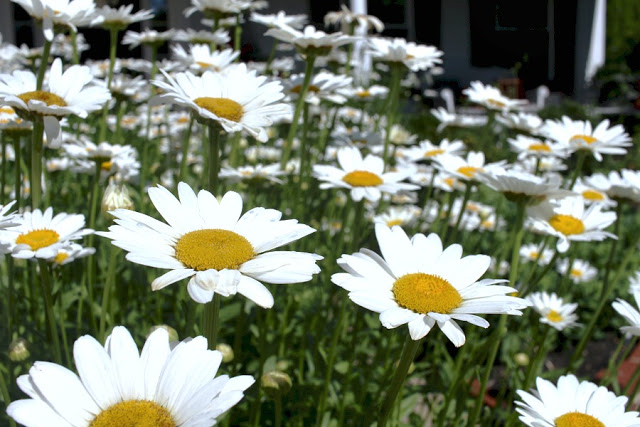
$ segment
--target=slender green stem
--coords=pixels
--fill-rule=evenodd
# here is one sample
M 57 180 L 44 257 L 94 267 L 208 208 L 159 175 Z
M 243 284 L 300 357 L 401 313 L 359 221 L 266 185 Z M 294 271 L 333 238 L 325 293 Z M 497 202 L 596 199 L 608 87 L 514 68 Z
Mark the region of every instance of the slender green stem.
M 44 124 L 42 116 L 35 116 L 33 123 L 32 140 L 31 163 L 31 203 L 32 209 L 41 208 L 42 188 L 42 174 L 43 152 L 43 142 Z
M 46 70 L 48 67 L 48 60 L 50 53 L 52 42 L 45 38 L 42 55 L 37 77 L 36 86 L 36 90 L 41 90 L 42 88 L 44 78 Z
M 117 37 L 118 31 L 113 27 L 110 31 L 110 46 L 109 53 L 110 51 L 109 59 L 110 59 L 108 72 L 107 79 L 107 88 L 110 89 L 111 84 L 113 77 L 113 72 L 115 64 L 116 59 Z M 106 135 L 107 123 L 107 119 L 109 108 L 109 101 L 104 106 L 102 112 L 102 116 L 100 124 L 98 142 L 105 141 Z
M 389 156 L 389 149 L 391 129 L 394 123 L 397 112 L 400 88 L 400 82 L 404 65 L 400 64 L 391 64 L 391 77 L 390 90 L 388 96 L 386 108 L 387 114 L 387 120 L 385 132 L 385 137 L 383 151 L 383 158 L 386 170 L 390 167 Z
M 143 192 L 146 185 L 147 175 L 150 162 L 150 151 L 152 144 L 150 140 L 151 128 L 151 118 L 152 106 L 150 102 L 147 109 L 146 122 L 146 126 L 145 133 L 146 137 L 143 146 L 141 159 L 140 178 L 140 188 Z M 154 79 L 157 72 L 157 62 L 158 44 L 150 44 L 152 68 L 151 69 L 150 80 Z M 154 87 L 151 87 L 152 97 L 155 93 Z
M 635 399 L 638 389 L 640 385 L 640 381 L 638 381 L 640 378 L 640 369 L 636 369 L 636 370 L 632 376 L 629 380 L 624 389 L 622 394 L 627 396 L 629 398 L 626 409 L 629 410 Z M 633 387 L 633 389 L 630 388 Z
M 437 415 L 437 423 L 438 427 L 442 427 L 446 419 L 449 406 L 450 406 L 454 395 L 463 376 L 462 367 L 463 362 L 466 357 L 466 354 L 468 350 L 468 346 L 462 346 L 458 351 L 455 362 L 451 385 L 448 388 L 443 407 L 439 411 Z
M 534 290 L 536 286 L 554 265 L 560 253 L 556 249 L 550 261 L 535 278 L 528 282 L 525 282 L 519 292 L 519 297 L 523 298 L 527 295 L 533 290 Z
M 401 358 L 397 366 L 390 385 L 382 402 L 380 412 L 378 418 L 378 427 L 385 427 L 397 396 L 403 385 L 409 369 L 421 344 L 421 340 L 414 340 L 409 336 L 404 346 Z
M 94 287 L 97 281 L 96 278 L 97 271 L 96 264 L 96 257 L 87 257 L 87 278 L 86 283 L 87 297 L 89 302 L 87 305 L 90 325 L 93 330 L 98 333 L 95 316 L 93 314 L 93 307 L 94 297 L 93 293 Z M 91 202 L 88 221 L 90 229 L 96 229 L 98 199 L 100 187 L 101 161 L 95 161 L 95 165 L 94 174 L 92 179 Z M 94 242 L 95 236 L 94 234 L 89 234 L 87 241 L 88 247 L 92 247 Z
M 241 14 L 238 14 L 236 18 L 236 23 L 234 31 L 234 49 L 236 52 L 240 52 L 242 44 L 241 41 L 242 32 L 242 28 L 240 20 L 241 18 Z M 239 55 L 237 59 L 236 57 L 236 61 L 240 61 L 240 56 Z
M 298 124 L 304 105 L 308 88 L 313 74 L 313 67 L 315 62 L 316 56 L 312 55 L 307 55 L 306 62 L 305 73 L 302 85 L 298 96 L 299 96 L 294 113 L 292 121 L 284 147 L 281 162 L 281 169 L 284 169 L 290 158 L 293 141 L 297 132 Z
M 21 194 L 22 185 L 21 166 L 21 144 L 20 144 L 22 137 L 18 136 L 13 136 L 14 157 L 15 155 L 14 162 L 15 167 L 14 174 L 14 192 L 16 202 L 14 206 L 19 212 L 22 205 Z
M 612 381 L 618 371 L 620 364 L 625 361 L 628 354 L 635 346 L 637 339 L 633 339 L 621 358 L 618 358 L 624 346 L 627 341 L 623 336 L 619 341 L 618 345 L 613 353 L 609 359 L 607 371 L 604 377 L 600 383 L 600 385 L 607 387 Z
M 218 188 L 218 178 L 220 166 L 220 126 L 215 122 L 211 122 L 209 125 L 209 132 L 208 136 L 209 148 L 208 180 L 208 189 L 212 194 L 216 195 Z
M 278 40 L 274 39 L 273 41 L 271 50 L 266 63 L 265 70 L 264 74 L 268 76 L 269 74 L 270 76 L 271 69 L 271 65 L 274 59 L 277 52 L 277 48 L 279 44 Z
M 72 49 L 72 63 L 77 66 L 80 62 L 78 47 L 77 40 L 77 36 L 78 32 L 75 30 L 71 29 L 70 32 L 71 41 Z
M 106 339 L 105 334 L 107 319 L 108 315 L 113 323 L 113 318 L 110 314 L 110 303 L 112 290 L 115 285 L 115 268 L 119 249 L 115 246 L 111 245 L 110 250 L 110 255 L 105 284 L 103 290 L 102 303 L 100 317 L 99 336 L 102 342 Z
M 580 341 L 575 350 L 565 372 L 572 372 L 576 366 L 577 362 L 581 357 L 583 352 L 593 333 L 598 320 L 609 300 L 609 296 L 615 287 L 615 285 L 621 277 L 624 272 L 627 265 L 632 258 L 638 254 L 633 250 L 627 250 L 622 261 L 620 263 L 617 271 L 613 279 L 609 280 L 609 271 L 615 250 L 615 245 L 612 244 L 608 262 L 607 263 L 607 271 L 605 271 L 603 286 L 598 305 L 588 325 L 585 329 Z M 640 238 L 640 234 L 637 234 L 633 242 L 628 248 L 635 248 Z M 621 220 L 618 217 L 618 222 Z
M 5 413 L 6 411 L 6 406 L 8 406 L 11 401 L 11 398 L 4 374 L 0 369 L 0 393 L 5 403 Z M 11 427 L 16 427 L 16 423 L 9 416 L 8 420 Z M 10 371 L 11 367 L 8 367 L 7 371 Z
M 276 427 L 280 427 L 282 422 L 282 397 L 279 395 L 275 397 L 274 402 L 275 407 L 274 422 L 274 426 Z
M 309 105 L 305 102 L 303 109 L 303 124 L 300 148 L 300 159 L 299 182 L 299 187 L 302 197 L 301 201 L 303 209 L 306 204 L 304 197 L 307 193 L 305 190 L 305 184 L 308 176 L 307 171 L 309 159 L 308 134 L 309 122 L 308 118 L 309 114 Z
M 465 184 L 465 190 L 459 212 L 456 221 L 455 225 L 452 232 L 451 238 L 447 239 L 448 242 L 455 242 L 463 216 L 466 210 L 466 206 L 471 194 L 472 189 L 473 185 L 469 180 Z
M 484 397 L 490 374 L 493 368 L 500 344 L 506 331 L 507 314 L 502 314 L 497 327 L 492 338 L 485 368 L 480 384 L 478 395 L 476 399 L 474 408 L 468 420 L 467 426 L 472 427 L 474 426 L 481 412 L 484 400 Z M 509 284 L 514 285 L 518 276 L 518 272 L 520 252 L 520 248 L 525 231 L 523 226 L 526 206 L 523 202 L 518 202 L 516 219 L 513 230 L 511 263 L 509 278 Z
M 54 347 L 54 361 L 59 364 L 62 364 L 62 355 L 53 307 L 53 300 L 49 267 L 46 261 L 42 259 L 38 259 L 38 265 L 40 272 L 40 279 L 41 289 L 45 310 L 46 321 L 48 326 L 48 331 Z
M 543 325 L 544 332 L 539 342 L 538 350 L 533 360 L 530 364 L 527 371 L 523 385 L 522 389 L 527 390 L 531 387 L 533 379 L 538 375 L 541 362 L 546 358 L 548 346 L 547 345 L 547 339 L 551 331 L 552 327 L 547 325 Z
M 194 121 L 194 117 L 192 114 L 189 123 L 184 135 L 182 143 L 182 155 L 178 180 L 178 182 L 184 181 L 186 177 L 187 167 L 187 162 L 192 132 Z
M 1 157 L 2 163 L 1 167 L 0 190 L 0 205 L 5 205 L 5 190 L 7 170 L 7 145 L 9 142 L 9 138 L 6 133 L 2 133 L 1 137 L 2 151 Z
M 116 128 L 114 133 L 112 137 L 112 144 L 120 144 L 122 132 L 122 118 L 127 108 L 127 102 L 120 100 L 116 100 L 116 109 L 117 113 L 116 118 Z
M 574 188 L 575 183 L 580 175 L 582 171 L 587 152 L 586 150 L 578 150 L 578 154 L 577 161 L 570 183 L 568 187 L 570 190 Z
M 207 338 L 209 349 L 215 349 L 217 343 L 219 324 L 219 316 L 221 296 L 217 293 L 214 293 L 213 299 L 204 306 L 203 327 L 203 335 Z

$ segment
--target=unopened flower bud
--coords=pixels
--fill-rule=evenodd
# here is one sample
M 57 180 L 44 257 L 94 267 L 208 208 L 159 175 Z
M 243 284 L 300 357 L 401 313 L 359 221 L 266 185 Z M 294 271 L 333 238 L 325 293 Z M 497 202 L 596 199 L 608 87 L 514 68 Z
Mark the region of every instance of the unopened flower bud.
M 26 360 L 30 355 L 28 348 L 28 342 L 23 338 L 17 338 L 10 343 L 9 348 L 9 359 L 14 362 L 20 362 Z
M 521 366 L 525 366 L 529 365 L 530 360 L 529 356 L 525 353 L 520 352 L 522 353 L 519 353 L 515 354 L 514 359 L 517 364 Z
M 156 330 L 162 328 L 160 329 L 165 329 L 168 333 L 170 342 L 177 341 L 179 340 L 179 336 L 176 330 L 173 328 L 165 324 L 160 324 L 162 325 L 156 325 L 151 327 L 148 334 L 147 333 L 147 338 Z
M 227 344 L 223 343 L 221 343 L 216 345 L 216 350 L 220 351 L 222 354 L 222 361 L 223 363 L 227 363 L 231 362 L 234 358 L 234 352 L 231 346 Z
M 133 203 L 128 190 L 123 184 L 119 184 L 109 183 L 104 193 L 101 204 L 101 208 L 103 213 L 108 219 L 112 219 L 111 215 L 107 212 L 117 209 L 133 209 Z
M 281 371 L 273 371 L 265 373 L 262 377 L 261 384 L 265 393 L 269 398 L 274 399 L 278 398 L 288 393 L 292 386 L 292 382 L 289 375 Z

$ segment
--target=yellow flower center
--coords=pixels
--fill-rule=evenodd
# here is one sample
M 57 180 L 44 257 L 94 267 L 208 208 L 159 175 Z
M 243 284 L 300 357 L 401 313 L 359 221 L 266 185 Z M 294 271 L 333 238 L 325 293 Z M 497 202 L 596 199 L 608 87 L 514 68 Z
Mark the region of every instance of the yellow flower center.
M 368 171 L 363 171 L 358 170 L 347 173 L 342 179 L 343 181 L 350 185 L 354 187 L 365 187 L 378 186 L 383 184 L 383 180 L 377 175 Z
M 199 97 L 194 100 L 194 103 L 199 107 L 205 109 L 219 117 L 235 122 L 239 122 L 242 118 L 244 113 L 242 105 L 235 101 L 227 98 Z
M 457 290 L 446 280 L 438 276 L 424 273 L 411 273 L 398 278 L 394 283 L 392 290 L 396 301 L 400 306 L 411 310 L 418 313 L 426 314 L 430 312 L 434 312 L 444 314 L 448 314 L 454 309 L 460 306 L 462 298 Z
M 424 157 L 433 157 L 444 153 L 445 151 L 442 149 L 435 149 L 427 151 L 424 153 Z
M 121 120 L 121 123 L 125 125 L 131 125 L 137 123 L 138 119 L 134 117 L 126 117 Z
M 453 187 L 455 183 L 455 179 L 453 178 L 445 178 L 443 181 L 444 183 L 450 187 Z
M 313 92 L 317 93 L 320 92 L 320 88 L 317 86 L 313 85 L 309 85 L 307 88 L 308 93 L 309 92 Z M 301 85 L 297 85 L 290 89 L 291 92 L 294 93 L 298 94 L 301 92 L 302 88 L 302 86 Z
M 61 97 L 57 95 L 50 92 L 39 90 L 34 91 L 26 92 L 17 96 L 27 104 L 32 100 L 36 100 L 44 102 L 48 106 L 54 105 L 63 107 L 67 106 L 66 101 Z
M 361 98 L 367 98 L 371 96 L 371 95 L 370 91 L 366 90 L 362 90 L 364 91 L 360 91 L 356 92 L 356 96 L 357 96 Z
M 246 238 L 232 231 L 220 229 L 203 229 L 190 232 L 182 236 L 178 241 L 175 247 L 175 255 L 177 259 L 189 268 L 199 271 L 214 269 L 219 271 L 225 269 L 235 269 L 255 256 L 254 248 Z
M 569 215 L 557 214 L 552 216 L 549 220 L 549 224 L 557 231 L 565 235 L 571 235 L 580 234 L 585 230 L 584 224 L 581 220 Z
M 211 63 L 201 61 L 197 61 L 194 63 L 203 68 L 218 68 Z
M 6 107 L 0 107 L 0 113 L 11 114 L 15 114 L 15 112 L 13 108 L 4 106 Z
M 387 221 L 387 225 L 388 227 L 392 227 L 398 225 L 402 225 L 403 223 L 404 222 L 400 219 L 395 219 Z
M 562 315 L 558 313 L 558 312 L 554 310 L 550 310 L 546 317 L 549 321 L 556 323 L 562 321 L 563 319 Z
M 189 119 L 189 117 L 185 116 L 181 116 L 175 121 L 180 124 L 188 123 Z
M 587 200 L 596 201 L 600 201 L 604 200 L 604 195 L 601 193 L 597 191 L 593 190 L 586 190 L 582 192 L 582 194 L 583 198 Z
M 108 171 L 106 172 L 110 171 L 113 165 L 113 162 L 111 161 L 104 161 L 106 162 L 102 162 L 100 168 L 101 166 L 101 170 Z
M 464 166 L 457 169 L 457 172 L 467 177 L 468 178 L 473 178 L 478 172 L 482 170 L 482 168 L 480 168 L 469 166 Z
M 551 152 L 551 148 L 547 145 L 542 143 L 536 143 L 529 145 L 528 150 L 535 151 Z
M 486 103 L 490 106 L 492 107 L 499 108 L 503 108 L 507 105 L 506 104 L 502 102 L 495 99 L 487 99 Z
M 535 260 L 537 260 L 538 259 L 540 255 L 538 251 L 533 251 L 530 253 L 530 257 Z
M 578 412 L 569 412 L 555 419 L 554 422 L 556 427 L 606 427 L 603 423 L 594 417 L 593 416 Z
M 51 245 L 59 241 L 59 235 L 56 231 L 47 229 L 41 229 L 39 230 L 34 230 L 27 233 L 22 234 L 18 236 L 15 242 L 17 244 L 25 244 L 29 246 L 34 251 Z
M 54 259 L 54 263 L 59 264 L 60 264 L 66 260 L 69 256 L 69 254 L 65 252 L 58 252 Z
M 117 403 L 102 411 L 90 422 L 89 427 L 110 427 L 114 426 L 123 427 L 175 427 L 177 424 L 173 419 L 169 411 L 155 402 L 143 400 L 131 400 Z
M 574 277 L 581 277 L 583 276 L 583 272 L 580 270 L 575 268 L 571 270 L 570 274 Z
M 597 141 L 598 141 L 598 139 L 588 135 L 578 134 L 576 135 L 575 135 L 570 138 L 570 142 L 582 141 L 588 144 L 591 144 Z

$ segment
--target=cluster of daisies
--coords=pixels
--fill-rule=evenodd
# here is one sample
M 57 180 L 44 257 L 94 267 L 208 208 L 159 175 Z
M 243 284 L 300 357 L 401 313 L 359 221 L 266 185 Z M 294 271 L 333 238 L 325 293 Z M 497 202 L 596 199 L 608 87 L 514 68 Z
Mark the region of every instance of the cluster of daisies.
M 620 238 L 607 229 L 618 220 L 623 204 L 640 202 L 640 173 L 629 169 L 582 175 L 583 163 L 626 154 L 632 140 L 622 126 L 570 119 L 543 120 L 526 101 L 507 98 L 497 88 L 473 81 L 463 92 L 479 114 L 458 114 L 454 108 L 431 110 L 438 125 L 435 135 L 454 135 L 456 128 L 486 127 L 497 135 L 507 135 L 504 159 L 495 159 L 454 137 L 430 141 L 408 129 L 397 111 L 405 93 L 422 89 L 421 77 L 439 75 L 443 52 L 432 46 L 369 34 L 385 29 L 379 18 L 343 9 L 326 15 L 325 26 L 340 30 L 326 33 L 307 23 L 306 15 L 260 14 L 268 2 L 255 0 L 193 0 L 185 15 L 200 14 L 209 30 L 126 31 L 121 44 L 150 47 L 154 61 L 115 58 L 119 34 L 132 24 L 154 18 L 151 11 L 96 6 L 92 0 L 14 0 L 44 29 L 45 47 L 36 50 L 0 43 L 0 130 L 3 134 L 3 162 L 12 162 L 18 171 L 11 202 L 0 207 L 0 251 L 15 258 L 39 260 L 39 268 L 66 264 L 96 251 L 77 242 L 95 231 L 85 227 L 85 214 L 53 213 L 53 207 L 43 208 L 39 194 L 50 191 L 41 166 L 53 180 L 64 174 L 93 174 L 96 186 L 106 187 L 102 207 L 111 214 L 108 230 L 95 232 L 126 252 L 128 262 L 165 270 L 149 284 L 154 292 L 184 280 L 190 299 L 205 306 L 239 293 L 265 310 L 277 304 L 268 284 L 308 283 L 318 276 L 323 254 L 278 249 L 319 231 L 342 248 L 372 231 L 380 253 L 367 248 L 335 256 L 340 271 L 331 275 L 331 283 L 347 291 L 350 301 L 378 314 L 383 328 L 407 326 L 409 340 L 421 341 L 436 325 L 456 348 L 467 343 L 460 321 L 488 329 L 484 315 L 520 315 L 532 306 L 543 326 L 559 331 L 581 326 L 571 286 L 540 287 L 533 272 L 552 268 L 577 287 L 597 280 L 599 270 L 574 254 L 583 242 Z M 21 425 L 75 425 L 112 426 L 143 419 L 149 426 L 210 425 L 240 400 L 255 380 L 250 376 L 216 376 L 223 357 L 204 336 L 173 343 L 162 328 L 150 334 L 140 352 L 128 329 L 117 326 L 103 345 L 88 335 L 76 340 L 73 351 L 77 374 L 57 364 L 37 362 L 16 381 L 29 398 L 12 402 L 6 412 Z M 534 392 L 518 390 L 517 413 L 526 425 L 638 425 L 637 412 L 625 412 L 626 400 L 594 384 L 566 374 L 555 385 L 539 377 Z M 245 19 L 266 27 L 265 36 L 273 38 L 273 53 L 266 62 L 241 62 L 238 31 Z M 328 193 L 334 205 L 351 207 L 366 221 L 329 218 L 308 225 L 285 217 L 294 212 L 308 218 L 308 192 Z M 462 254 L 470 236 L 494 236 L 504 231 L 514 234 L 512 264 L 504 264 L 506 255 Z M 111 34 L 111 58 L 80 64 L 78 55 L 88 48 L 78 28 L 99 27 Z M 288 186 L 303 206 L 278 210 L 259 206 L 242 211 L 252 192 L 268 195 Z M 640 312 L 622 298 L 612 304 L 628 324 L 621 329 L 625 335 L 640 335 Z M 30 180 L 20 178 L 21 141 L 32 135 Z M 134 210 L 128 187 L 156 208 Z M 520 262 L 530 264 L 528 280 L 516 275 Z M 88 211 L 90 227 L 97 223 L 95 196 Z M 158 47 L 170 42 L 169 57 L 157 60 Z M 631 294 L 640 302 L 639 276 L 632 280 Z M 503 211 L 485 201 L 491 197 L 511 206 Z M 217 179 L 238 191 L 218 191 Z M 202 186 L 208 173 L 209 190 L 187 184 L 190 180 Z M 31 195 L 31 209 L 17 209 Z M 296 60 L 304 64 L 304 73 L 295 73 Z M 517 219 L 506 215 L 516 207 Z

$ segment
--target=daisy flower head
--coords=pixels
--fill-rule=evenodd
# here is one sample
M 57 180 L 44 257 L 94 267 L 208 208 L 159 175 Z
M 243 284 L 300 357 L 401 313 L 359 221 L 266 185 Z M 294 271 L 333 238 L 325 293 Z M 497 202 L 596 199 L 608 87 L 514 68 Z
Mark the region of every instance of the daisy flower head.
M 540 130 L 540 133 L 558 142 L 566 145 L 571 152 L 583 150 L 591 153 L 597 161 L 602 161 L 602 154 L 623 155 L 627 153 L 626 148 L 632 145 L 630 136 L 625 131 L 623 125 L 616 125 L 610 128 L 610 123 L 608 119 L 600 122 L 594 129 L 589 121 L 585 121 L 573 120 L 564 115 L 560 121 L 547 120 Z
M 264 25 L 270 28 L 278 28 L 282 26 L 287 26 L 299 30 L 304 27 L 308 20 L 308 16 L 305 14 L 287 15 L 286 12 L 281 10 L 276 14 L 261 14 L 256 12 L 252 12 L 249 18 L 250 21 Z
M 385 211 L 373 218 L 374 223 L 380 223 L 385 224 L 389 227 L 396 226 L 400 226 L 405 227 L 413 225 L 421 215 L 422 211 L 419 207 L 412 205 L 404 205 L 400 206 L 391 206 Z
M 21 119 L 14 109 L 5 105 L 4 107 L 0 107 L 0 130 L 3 134 L 17 137 L 30 135 L 33 127 L 31 122 Z M 11 145 L 7 145 L 7 151 L 12 151 L 13 149 Z
M 558 297 L 555 293 L 535 292 L 525 298 L 532 304 L 532 308 L 541 315 L 540 322 L 547 324 L 559 331 L 568 328 L 580 325 L 576 322 L 578 318 L 574 312 L 579 305 L 576 303 L 565 303 L 562 298 Z
M 429 161 L 434 159 L 439 156 L 447 154 L 452 155 L 462 155 L 466 147 L 464 143 L 460 140 L 454 140 L 450 141 L 446 139 L 441 140 L 439 144 L 435 144 L 428 140 L 420 141 L 418 145 L 405 150 L 404 153 L 407 158 L 413 161 Z
M 341 75 L 337 75 L 327 71 L 321 71 L 313 75 L 307 90 L 305 98 L 305 102 L 314 105 L 319 105 L 321 101 L 328 101 L 337 104 L 342 104 L 346 103 L 347 99 L 344 95 L 340 94 L 339 90 L 350 85 L 352 81 L 352 77 Z M 304 74 L 296 74 L 282 81 L 289 100 L 297 100 L 301 91 L 304 78 Z
M 402 64 L 412 71 L 415 72 L 432 68 L 437 64 L 443 63 L 441 57 L 444 53 L 433 46 L 423 45 L 410 42 L 403 38 L 392 38 L 372 37 L 368 39 L 370 50 L 374 58 L 386 62 Z
M 483 152 L 472 152 L 467 153 L 466 158 L 450 154 L 445 154 L 435 158 L 437 167 L 444 172 L 454 177 L 466 182 L 474 181 L 478 181 L 480 172 L 487 172 L 494 168 L 503 166 L 507 161 L 502 161 L 491 163 L 485 163 L 485 156 Z
M 48 42 L 53 40 L 54 32 L 59 32 L 63 30 L 71 29 L 77 33 L 77 26 L 84 26 L 88 25 L 95 19 L 93 15 L 95 4 L 93 0 L 11 0 L 18 4 L 35 20 L 42 23 L 43 33 Z
M 529 113 L 519 112 L 509 113 L 511 112 L 503 112 L 495 116 L 496 120 L 503 125 L 511 129 L 524 132 L 531 134 L 535 134 L 542 125 L 543 121 L 538 115 Z
M 93 84 L 94 79 L 88 66 L 73 65 L 63 72 L 61 59 L 57 58 L 53 62 L 48 76 L 42 90 L 37 90 L 36 77 L 32 72 L 19 70 L 10 75 L 6 74 L 0 76 L 0 102 L 13 108 L 23 118 L 33 121 L 36 115 L 43 118 L 47 140 L 51 143 L 59 141 L 61 130 L 59 120 L 65 116 L 73 114 L 85 119 L 89 112 L 96 111 L 102 108 L 105 103 L 112 98 L 108 90 L 104 85 Z
M 16 221 L 18 217 L 18 213 L 8 213 L 16 202 L 15 200 L 5 205 L 0 205 L 0 230 L 17 225 Z
M 389 91 L 389 88 L 379 85 L 372 85 L 368 87 L 358 86 L 350 86 L 338 89 L 338 93 L 339 93 L 346 97 L 355 101 L 364 102 L 372 101 L 383 98 L 387 96 Z
M 11 221 L 17 224 L 7 229 L 0 230 L 0 244 L 7 247 L 14 258 L 28 259 L 32 258 L 53 259 L 57 254 L 58 249 L 72 241 L 92 233 L 94 230 L 83 228 L 86 222 L 83 214 L 60 213 L 53 217 L 53 210 L 50 206 L 43 212 L 37 209 L 27 212 Z
M 229 378 L 228 374 L 215 377 L 223 357 L 219 351 L 207 349 L 207 339 L 201 336 L 183 341 L 171 347 L 167 330 L 158 328 L 149 335 L 141 352 L 127 329 L 117 325 L 107 339 L 104 347 L 93 337 L 86 335 L 76 340 L 73 351 L 77 374 L 62 366 L 48 362 L 35 362 L 27 374 L 17 378 L 18 387 L 30 397 L 12 402 L 7 409 L 8 416 L 28 427 L 45 425 L 98 427 L 132 425 L 176 426 L 216 424 L 216 419 L 244 398 L 244 391 L 254 383 L 253 377 L 246 375 Z
M 444 107 L 439 107 L 436 109 L 432 109 L 430 113 L 440 121 L 440 123 L 436 130 L 439 133 L 447 127 L 460 127 L 464 128 L 471 127 L 480 127 L 486 125 L 488 121 L 487 117 L 483 115 L 463 115 L 447 111 Z
M 561 176 L 553 175 L 546 177 L 540 177 L 529 173 L 511 169 L 507 170 L 497 167 L 478 172 L 478 179 L 485 184 L 494 190 L 503 194 L 508 200 L 515 201 L 521 201 L 529 205 L 534 205 L 550 199 L 558 200 L 570 196 L 575 196 L 574 192 L 568 190 L 560 189 L 562 182 Z
M 95 9 L 94 14 L 94 21 L 91 25 L 99 25 L 105 29 L 112 29 L 120 31 L 125 29 L 130 25 L 137 22 L 153 19 L 154 15 L 154 10 L 140 10 L 132 14 L 133 4 L 129 4 L 115 8 L 105 5 L 100 8 Z
M 618 201 L 625 200 L 635 202 L 640 202 L 640 176 L 637 172 L 625 169 L 619 171 L 610 171 L 607 176 L 600 173 L 596 173 L 585 179 L 586 183 L 602 191 L 605 191 L 610 198 Z
M 124 45 L 129 45 L 129 49 L 134 49 L 140 45 L 155 46 L 161 46 L 173 37 L 176 31 L 172 29 L 162 32 L 151 29 L 146 29 L 138 33 L 132 30 L 127 31 L 124 36 L 121 43 Z
M 178 73 L 175 79 L 163 71 L 168 83 L 156 79 L 152 82 L 165 92 L 154 100 L 158 103 L 174 103 L 190 108 L 199 120 L 206 122 L 211 120 L 219 123 L 226 132 L 245 131 L 262 143 L 268 140 L 267 127 L 278 121 L 292 117 L 291 106 L 280 102 L 284 97 L 280 83 L 275 81 L 268 82 L 265 76 L 256 76 L 256 72 L 247 70 L 246 65 L 242 63 L 228 67 L 226 73 L 218 73 L 206 71 L 199 77 L 189 72 Z
M 610 199 L 606 191 L 603 191 L 597 187 L 586 184 L 586 181 L 582 178 L 578 178 L 575 183 L 572 190 L 582 197 L 587 205 L 594 204 L 599 204 L 606 208 L 616 207 L 617 201 Z
M 187 42 L 193 44 L 208 44 L 225 45 L 230 42 L 231 39 L 227 30 L 221 28 L 213 32 L 206 30 L 196 30 L 189 28 L 185 29 L 177 29 L 172 39 L 175 41 Z
M 240 14 L 242 11 L 247 10 L 251 7 L 252 1 L 250 0 L 191 0 L 192 6 L 185 9 L 184 13 L 187 18 L 192 14 L 198 11 L 202 13 L 207 17 L 225 18 L 234 15 Z
M 282 25 L 278 27 L 269 29 L 265 34 L 283 42 L 292 44 L 303 56 L 325 56 L 329 54 L 333 48 L 351 43 L 356 40 L 354 37 L 338 32 L 328 34 L 320 30 L 316 30 L 314 26 L 310 25 L 306 26 L 302 31 L 297 30 L 287 25 Z
M 485 85 L 479 81 L 474 81 L 470 83 L 470 87 L 463 90 L 462 93 L 468 97 L 469 101 L 479 104 L 489 109 L 505 112 L 511 110 L 516 110 L 520 107 L 527 104 L 527 100 L 518 100 L 509 98 L 503 95 L 498 88 L 490 85 Z
M 255 184 L 272 183 L 281 184 L 284 182 L 279 178 L 288 173 L 280 169 L 279 162 L 267 165 L 260 164 L 252 165 L 244 165 L 236 168 L 226 167 L 223 166 L 219 174 L 220 178 L 225 179 L 232 183 L 245 182 Z
M 210 45 L 206 44 L 197 44 L 189 46 L 189 53 L 180 45 L 175 45 L 171 46 L 172 53 L 176 60 L 181 63 L 197 72 L 208 70 L 219 72 L 223 70 L 237 59 L 240 55 L 240 51 L 235 51 L 231 48 L 220 51 L 216 50 L 212 51 Z
M 507 140 L 512 150 L 517 153 L 518 160 L 523 160 L 530 157 L 538 159 L 552 157 L 565 158 L 569 155 L 565 145 L 558 143 L 543 140 L 534 137 L 523 135 L 518 135 L 514 138 L 508 138 Z
M 418 190 L 419 186 L 412 184 L 400 182 L 412 175 L 414 169 L 409 167 L 391 172 L 384 172 L 384 163 L 381 157 L 369 154 L 363 158 L 358 148 L 347 146 L 339 149 L 337 153 L 338 167 L 327 165 L 313 165 L 314 176 L 321 182 L 320 189 L 338 188 L 350 189 L 352 200 L 357 201 L 364 199 L 374 202 L 379 200 L 383 192 L 392 194 L 406 190 Z
M 621 327 L 620 329 L 625 335 L 640 336 L 640 312 L 628 302 L 619 298 L 611 304 L 615 311 L 623 317 L 627 321 L 628 325 Z M 630 287 L 630 291 L 633 296 L 637 306 L 640 307 L 640 272 L 636 272 L 634 277 L 631 280 Z
M 428 235 L 416 234 L 410 239 L 398 225 L 390 228 L 383 224 L 376 224 L 375 231 L 382 256 L 364 248 L 351 255 L 343 255 L 337 262 L 346 272 L 333 274 L 332 279 L 333 283 L 349 291 L 349 298 L 355 303 L 380 314 L 380 321 L 385 328 L 395 328 L 407 323 L 412 340 L 418 340 L 427 335 L 436 323 L 445 335 L 458 347 L 465 343 L 465 335 L 455 320 L 465 321 L 484 328 L 490 324 L 477 314 L 505 314 L 522 315 L 520 310 L 530 305 L 524 299 L 506 295 L 515 292 L 514 288 L 499 284 L 507 281 L 490 279 L 478 280 L 489 269 L 490 257 L 485 255 L 474 255 L 462 257 L 462 247 L 456 243 L 443 250 L 441 239 L 435 234 Z
M 56 255 L 48 260 L 55 267 L 68 264 L 76 260 L 76 259 L 85 257 L 91 255 L 95 254 L 95 248 L 91 247 L 86 247 L 86 248 L 81 245 L 74 242 L 68 242 L 68 243 L 58 248 Z
M 315 262 L 323 258 L 315 254 L 289 251 L 269 251 L 313 233 L 314 229 L 295 220 L 281 220 L 281 211 L 259 207 L 251 209 L 241 216 L 243 202 L 240 195 L 234 192 L 227 192 L 220 202 L 208 191 L 202 190 L 196 195 L 188 185 L 182 182 L 178 186 L 179 200 L 163 187 L 151 188 L 147 191 L 152 202 L 167 223 L 156 220 L 148 216 L 131 210 L 119 209 L 109 212 L 117 219 L 107 232 L 96 233 L 113 240 L 113 244 L 129 252 L 126 257 L 129 261 L 170 271 L 155 279 L 151 285 L 152 290 L 158 290 L 183 279 L 190 278 L 187 289 L 192 299 L 200 303 L 210 302 L 216 292 L 225 297 L 240 293 L 266 309 L 274 304 L 273 296 L 261 282 L 280 284 L 306 282 L 320 271 Z
M 341 4 L 341 11 L 332 11 L 327 13 L 324 18 L 324 22 L 326 26 L 340 24 L 342 28 L 342 31 L 352 33 L 356 26 L 366 29 L 366 30 L 373 29 L 377 32 L 382 32 L 384 29 L 384 25 L 380 19 L 372 15 L 353 13 L 345 4 Z
M 570 268 L 568 259 L 563 259 L 558 261 L 557 266 L 556 266 L 559 273 L 564 275 L 568 274 L 574 284 L 585 283 L 590 281 L 597 277 L 598 270 L 585 260 L 579 259 L 574 259 L 573 263 Z
M 625 408 L 628 398 L 624 396 L 617 396 L 606 388 L 587 381 L 580 382 L 573 374 L 561 376 L 558 380 L 557 386 L 548 380 L 538 377 L 536 381 L 536 389 L 530 393 L 522 390 L 516 391 L 523 401 L 516 401 L 516 410 L 520 415 L 519 419 L 526 425 L 531 427 L 546 426 L 568 427 L 572 426 L 599 427 L 626 427 L 637 426 L 640 422 L 637 412 L 625 412 Z
M 539 265 L 548 265 L 551 260 L 553 256 L 553 250 L 547 249 L 542 250 L 541 245 L 533 244 L 523 244 L 520 249 L 520 255 L 523 260 L 535 262 Z
M 564 253 L 569 249 L 570 241 L 601 241 L 607 238 L 618 238 L 614 235 L 603 230 L 616 220 L 617 216 L 615 212 L 602 212 L 602 206 L 592 205 L 585 210 L 584 200 L 579 197 L 567 197 L 553 204 L 546 202 L 528 208 L 527 213 L 532 222 L 534 229 L 546 234 L 558 237 L 557 248 L 560 253 Z

